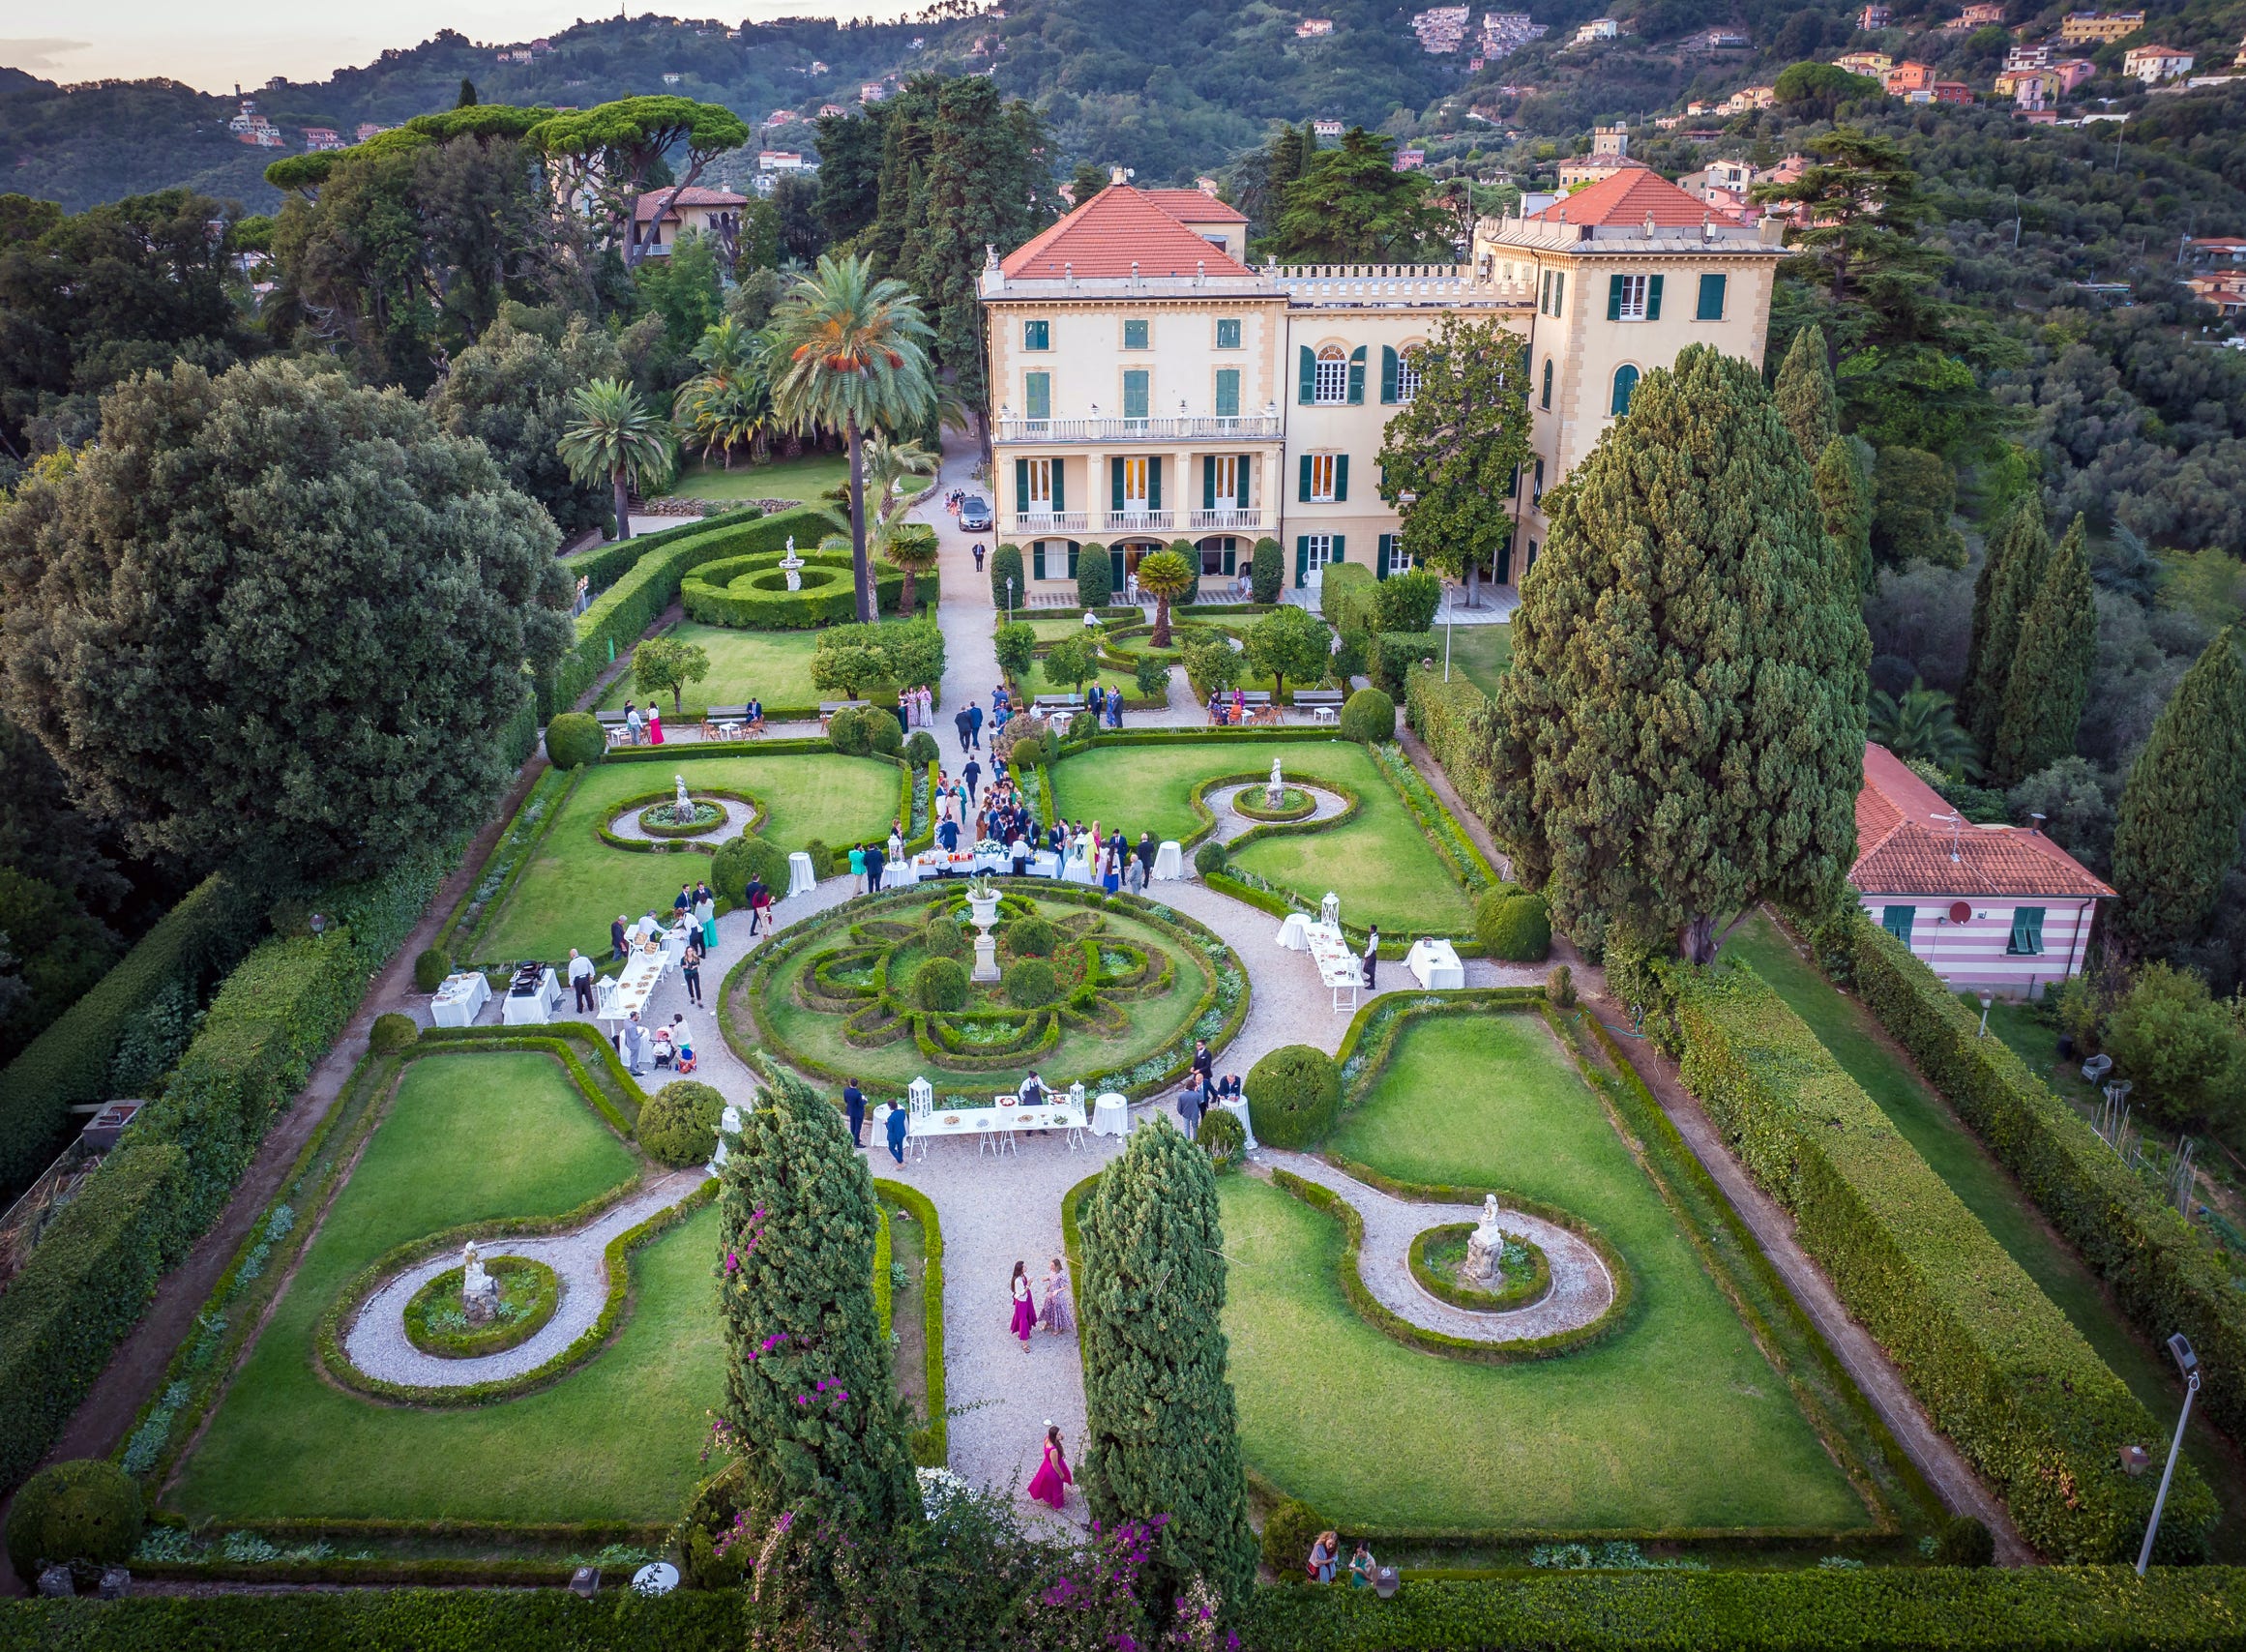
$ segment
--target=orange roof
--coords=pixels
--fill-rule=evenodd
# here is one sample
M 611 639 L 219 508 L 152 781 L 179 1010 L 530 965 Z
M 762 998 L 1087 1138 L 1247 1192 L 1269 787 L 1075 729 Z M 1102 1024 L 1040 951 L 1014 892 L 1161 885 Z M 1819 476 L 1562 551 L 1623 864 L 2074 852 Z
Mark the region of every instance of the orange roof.
M 671 210 L 687 207 L 739 207 L 747 204 L 747 197 L 727 191 L 693 186 L 680 191 Z M 645 192 L 640 195 L 635 206 L 635 218 L 642 221 L 652 218 L 663 207 L 671 191 L 665 189 Z
M 1934 817 L 1954 812 L 1935 789 L 1885 748 L 1868 743 L 1864 753 L 1864 783 L 1856 801 L 1858 857 L 1849 878 L 1861 893 L 1876 895 L 2097 899 L 2114 895 L 2048 837 L 2024 827 L 1937 823 Z
M 1138 192 L 1152 203 L 1182 222 L 1248 222 L 1246 215 L 1234 207 L 1201 190 L 1157 189 Z
M 1060 279 L 1068 272 L 1080 279 L 1129 278 L 1135 268 L 1144 278 L 1192 277 L 1198 267 L 1210 275 L 1240 277 L 1254 274 L 1214 244 L 1192 231 L 1147 192 L 1126 185 L 1112 185 L 1004 258 L 1000 266 L 1008 277 L 1032 280 Z M 1167 191 L 1161 194 L 1200 197 L 1199 192 Z
M 1649 169 L 1640 165 L 1621 169 L 1528 218 L 1529 222 L 1624 226 L 1642 223 L 1649 214 L 1657 226 L 1679 227 L 1699 225 L 1711 216 L 1708 205 Z

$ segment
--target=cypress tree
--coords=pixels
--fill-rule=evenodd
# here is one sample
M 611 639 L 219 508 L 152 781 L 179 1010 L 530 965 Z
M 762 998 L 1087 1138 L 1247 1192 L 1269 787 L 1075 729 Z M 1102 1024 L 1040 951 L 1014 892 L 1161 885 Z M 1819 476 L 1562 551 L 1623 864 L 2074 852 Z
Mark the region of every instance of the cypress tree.
M 1153 1541 L 1143 1599 L 1167 1622 L 1167 1604 L 1197 1574 L 1230 1605 L 1244 1602 L 1256 1566 L 1222 1321 L 1226 1270 L 1215 1182 L 1208 1156 L 1165 1122 L 1133 1135 L 1123 1155 L 1108 1167 L 1081 1209 L 1084 1279 L 1079 1295 L 1088 1433 L 1079 1475 L 1092 1513 L 1107 1526 L 1169 1517 Z
M 1850 581 L 1837 577 L 1807 463 L 1758 373 L 1745 364 L 1697 344 L 1641 379 L 1631 407 L 1548 504 L 1552 525 L 1545 555 L 1524 579 L 1513 629 L 1514 661 L 1497 696 L 1495 829 L 1530 887 L 1547 894 L 1554 921 L 1582 945 L 1649 948 L 1665 934 L 1696 962 L 1714 956 L 1718 926 L 1768 897 L 1815 908 L 1836 894 L 1855 852 L 1854 801 L 1861 784 L 1869 641 Z
M 1827 357 L 1826 342 L 1821 328 L 1814 323 L 1801 329 L 1795 336 L 1778 373 L 1775 390 L 1778 406 L 1806 461 L 1815 465 L 1840 431 L 1837 392 Z
M 2072 753 L 2086 698 L 2098 636 L 2094 588 L 2085 550 L 2086 521 L 2079 515 L 2051 559 L 2045 577 L 2022 619 L 2019 643 L 2010 668 L 1992 766 L 1997 783 L 2009 785 Z
M 2002 714 L 2005 687 L 2018 647 L 2021 623 L 2047 572 L 2051 547 L 2039 496 L 2032 490 L 2022 494 L 1987 540 L 1983 565 L 1976 580 L 1973 621 L 1962 698 L 1964 719 L 1984 752 L 1992 749 Z
M 2196 938 L 2209 916 L 2224 877 L 2237 855 L 2241 814 L 2246 811 L 2246 668 L 2240 664 L 2237 629 L 2226 626 L 2182 677 L 2131 770 L 2118 805 L 2113 852 L 2113 883 L 2122 899 L 2113 918 L 2124 944 L 2141 956 L 2162 952 Z
M 827 1517 L 878 1534 L 919 1518 L 920 1499 L 892 1385 L 890 1349 L 879 1332 L 870 1279 L 879 1213 L 869 1174 L 835 1109 L 799 1084 L 784 1082 L 759 1097 L 723 1168 L 720 1200 L 723 1254 L 720 1300 L 727 1345 L 726 1414 L 743 1446 L 744 1487 L 751 1504 L 768 1515 L 814 1504 Z
M 1869 536 L 1874 511 L 1870 481 L 1847 439 L 1836 436 L 1826 443 L 1817 460 L 1812 479 L 1825 528 L 1839 548 L 1843 567 L 1850 572 L 1850 588 L 1860 595 L 1872 582 L 1874 566 Z

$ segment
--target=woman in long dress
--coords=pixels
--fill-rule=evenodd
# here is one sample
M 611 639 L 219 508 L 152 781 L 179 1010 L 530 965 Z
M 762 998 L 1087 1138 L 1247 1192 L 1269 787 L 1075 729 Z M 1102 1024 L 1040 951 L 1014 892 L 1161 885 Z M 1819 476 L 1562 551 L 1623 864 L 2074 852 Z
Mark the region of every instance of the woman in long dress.
M 1074 1330 L 1069 1283 L 1062 1261 L 1054 1257 L 1044 1282 L 1044 1302 L 1040 1321 L 1049 1334 L 1066 1334 Z
M 1048 1424 L 1041 1465 L 1027 1488 L 1027 1494 L 1057 1511 L 1063 1509 L 1067 1487 L 1073 1483 L 1073 1475 L 1065 1460 L 1058 1426 Z
M 647 714 L 647 723 L 650 744 L 656 746 L 665 745 L 665 737 L 661 723 L 659 706 L 651 704 Z
M 694 915 L 700 929 L 702 949 L 706 952 L 714 951 L 718 940 L 714 893 L 705 885 L 700 885 L 694 892 Z
M 1025 1262 L 1017 1259 L 1010 1285 L 1013 1302 L 1011 1330 L 1019 1338 L 1023 1353 L 1028 1353 L 1036 1316 L 1030 1284 L 1026 1277 Z

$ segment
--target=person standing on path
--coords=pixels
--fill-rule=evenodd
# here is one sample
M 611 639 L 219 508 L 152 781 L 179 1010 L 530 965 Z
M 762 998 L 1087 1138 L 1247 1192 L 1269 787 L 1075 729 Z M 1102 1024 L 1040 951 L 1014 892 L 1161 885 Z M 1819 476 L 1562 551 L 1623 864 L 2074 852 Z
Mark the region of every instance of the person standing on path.
M 697 941 L 690 941 L 684 951 L 682 958 L 681 974 L 691 1004 L 698 1009 L 704 1007 L 701 989 L 700 969 L 704 954 Z
M 1376 990 L 1376 974 L 1379 936 L 1376 925 L 1369 927 L 1369 938 L 1362 959 L 1365 987 L 1368 991 Z
M 974 570 L 979 574 L 984 572 L 985 546 L 979 542 L 973 546 Z
M 970 700 L 966 713 L 969 722 L 970 743 L 976 749 L 980 749 L 980 731 L 985 721 L 985 715 L 978 702 Z
M 982 772 L 979 762 L 971 756 L 963 768 L 962 775 L 967 789 L 970 808 L 974 806 Z
M 854 1076 L 846 1079 L 842 1096 L 846 1116 L 854 1146 L 863 1147 L 863 1126 L 866 1107 L 866 1099 Z
M 866 893 L 867 853 L 864 844 L 852 846 L 848 854 L 849 870 L 853 880 L 853 894 Z
M 1213 1091 L 1213 1056 L 1205 1039 L 1197 1039 L 1195 1050 L 1191 1064 L 1193 1072 L 1197 1076 L 1201 1092 L 1206 1096 Z
M 868 844 L 865 853 L 866 881 L 868 892 L 878 892 L 881 887 L 881 880 L 885 860 L 881 848 L 875 844 Z
M 1022 1351 L 1028 1353 L 1036 1316 L 1024 1261 L 1017 1259 L 1010 1283 L 1013 1305 L 1011 1328 L 1020 1341 Z
M 1075 1329 L 1070 1300 L 1069 1283 L 1061 1258 L 1053 1257 L 1044 1283 L 1044 1299 L 1039 1321 L 1049 1334 L 1067 1334 Z
M 1041 1466 L 1027 1487 L 1027 1494 L 1057 1511 L 1063 1509 L 1067 1487 L 1073 1483 L 1073 1476 L 1065 1460 L 1059 1427 L 1048 1422 Z
M 762 913 L 760 899 L 767 894 L 766 888 L 759 877 L 753 873 L 744 895 L 744 903 L 751 912 L 751 925 L 749 933 L 753 937 L 758 934 Z
M 621 913 L 611 926 L 611 961 L 621 961 L 625 959 L 629 951 L 628 930 L 628 918 Z
M 701 948 L 706 953 L 715 949 L 718 943 L 715 894 L 706 883 L 697 885 L 694 892 L 694 917 L 699 928 Z
M 635 747 L 641 744 L 644 724 L 641 715 L 634 702 L 627 700 L 625 722 L 628 743 Z
M 594 1008 L 593 985 L 595 978 L 595 969 L 590 960 L 572 947 L 567 967 L 567 978 L 575 993 L 576 1008 L 579 1014 L 589 1014 Z
M 1152 871 L 1156 854 L 1156 845 L 1148 833 L 1142 830 L 1139 839 L 1135 846 L 1135 852 L 1141 864 L 1141 883 L 1151 884 Z
M 908 1123 L 906 1110 L 903 1106 L 893 1102 L 884 1122 L 888 1146 L 895 1164 L 901 1166 L 904 1164 L 904 1144 L 907 1135 Z

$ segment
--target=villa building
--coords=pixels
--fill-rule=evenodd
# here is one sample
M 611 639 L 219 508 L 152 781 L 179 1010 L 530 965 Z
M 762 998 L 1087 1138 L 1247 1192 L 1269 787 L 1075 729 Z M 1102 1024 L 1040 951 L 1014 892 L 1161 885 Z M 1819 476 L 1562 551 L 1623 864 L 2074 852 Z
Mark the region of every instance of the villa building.
M 669 256 L 682 235 L 692 233 L 707 234 L 719 243 L 723 258 L 729 266 L 735 254 L 742 215 L 748 197 L 728 191 L 694 186 L 674 192 L 667 188 L 641 193 L 635 208 L 635 224 L 646 225 L 661 215 L 645 251 L 651 256 Z
M 1140 190 L 1119 183 L 984 270 L 997 540 L 1020 545 L 1031 595 L 1066 590 L 1084 544 L 1106 545 L 1118 591 L 1145 554 L 1184 540 L 1211 579 L 1243 574 L 1256 541 L 1270 536 L 1286 547 L 1294 586 L 1315 589 L 1331 562 L 1357 562 L 1382 576 L 1400 568 L 1397 515 L 1378 494 L 1378 455 L 1386 424 L 1416 389 L 1412 353 L 1447 315 L 1498 316 L 1530 344 L 1533 463 L 1517 489 L 1522 555 L 1499 560 L 1496 581 L 1511 584 L 1545 535 L 1540 498 L 1624 408 L 1640 374 L 1699 340 L 1759 364 L 1778 245 L 1705 207 L 1648 169 L 1631 168 L 1526 219 L 1483 223 L 1466 265 L 1251 266 L 1244 262 L 1245 220 L 1199 192 Z
M 2109 13 L 2073 13 L 2061 21 L 2059 40 L 2066 44 L 2109 44 L 2121 40 L 2144 26 L 2145 13 L 2142 10 Z

